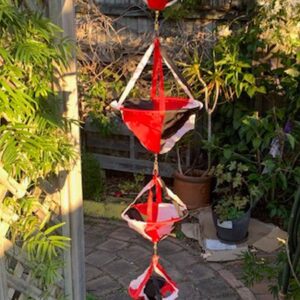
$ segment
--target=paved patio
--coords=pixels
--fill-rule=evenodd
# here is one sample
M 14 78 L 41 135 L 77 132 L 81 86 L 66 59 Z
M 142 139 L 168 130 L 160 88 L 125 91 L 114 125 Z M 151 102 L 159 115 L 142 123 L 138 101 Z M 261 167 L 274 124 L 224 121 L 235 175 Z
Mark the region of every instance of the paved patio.
M 125 223 L 100 219 L 87 219 L 85 227 L 86 247 L 86 271 L 87 289 L 90 294 L 94 295 L 97 299 L 116 300 L 130 299 L 127 293 L 128 284 L 145 270 L 150 261 L 152 253 L 152 244 L 127 227 Z M 180 291 L 179 298 L 181 300 L 186 299 L 190 300 L 219 299 L 225 300 L 244 299 L 255 299 L 252 293 L 246 288 L 231 273 L 226 270 L 221 268 L 219 264 L 208 264 L 203 261 L 197 252 L 184 244 L 183 242 L 173 238 L 168 238 L 160 243 L 158 249 L 162 264 L 173 280 L 177 282 Z

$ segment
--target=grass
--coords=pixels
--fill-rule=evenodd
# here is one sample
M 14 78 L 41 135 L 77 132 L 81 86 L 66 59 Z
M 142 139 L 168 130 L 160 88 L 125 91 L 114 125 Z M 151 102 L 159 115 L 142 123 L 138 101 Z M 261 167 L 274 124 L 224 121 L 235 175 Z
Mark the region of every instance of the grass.
M 84 207 L 84 214 L 88 216 L 99 218 L 100 217 L 115 219 L 121 219 L 121 214 L 128 205 L 129 204 L 123 203 L 114 203 L 98 202 L 87 200 L 83 201 Z
M 86 296 L 86 300 L 97 300 L 97 298 L 93 295 L 88 293 Z

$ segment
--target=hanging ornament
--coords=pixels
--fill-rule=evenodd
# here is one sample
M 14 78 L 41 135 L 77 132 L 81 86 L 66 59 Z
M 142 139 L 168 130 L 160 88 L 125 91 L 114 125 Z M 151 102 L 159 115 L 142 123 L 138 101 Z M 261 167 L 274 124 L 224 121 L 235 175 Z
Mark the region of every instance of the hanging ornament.
M 182 220 L 188 213 L 185 204 L 171 190 L 167 188 L 159 175 L 158 162 L 158 155 L 170 151 L 175 144 L 185 133 L 194 128 L 196 112 L 203 107 L 202 103 L 194 99 L 187 85 L 175 66 L 160 46 L 159 37 L 159 25 L 158 21 L 159 11 L 176 2 L 164 0 L 144 0 L 150 9 L 156 10 L 154 31 L 156 35 L 154 42 L 148 48 L 133 74 L 119 100 L 112 102 L 111 106 L 120 111 L 125 124 L 135 135 L 146 149 L 155 154 L 153 176 L 151 180 L 142 190 L 131 204 L 125 210 L 122 214 L 122 218 L 127 222 L 128 226 L 153 243 L 154 252 L 150 265 L 144 273 L 130 283 L 128 291 L 132 298 L 138 300 L 150 300 L 154 299 L 175 300 L 178 296 L 178 288 L 160 264 L 157 249 L 158 243 L 172 232 L 176 223 Z M 153 53 L 153 62 L 152 81 L 150 93 L 150 100 L 142 99 L 126 99 Z M 188 97 L 165 96 L 164 84 L 163 61 L 170 70 L 174 77 Z
M 152 260 L 150 266 L 146 269 L 144 273 L 134 280 L 129 284 L 128 292 L 132 299 L 139 300 L 159 299 L 166 300 L 175 300 L 178 296 L 178 289 L 176 285 L 169 276 L 159 262 L 159 258 L 157 255 L 153 255 Z
M 142 190 L 135 199 L 122 214 L 122 218 L 127 222 L 129 227 L 135 230 L 145 238 L 155 243 L 168 236 L 174 228 L 175 223 L 181 221 L 187 214 L 187 209 L 184 203 L 169 189 L 165 185 L 160 177 L 156 174 L 154 174 L 152 179 Z M 147 201 L 142 203 L 143 196 L 147 193 Z M 164 198 L 173 202 L 164 202 Z
M 174 4 L 177 0 L 170 1 L 166 0 L 143 0 L 147 5 L 149 9 L 154 10 L 160 10 L 158 11 L 165 9 L 165 8 L 170 6 Z
M 170 151 L 177 141 L 186 133 L 190 130 L 194 129 L 196 112 L 203 106 L 201 102 L 195 100 L 192 95 L 188 87 L 172 62 L 167 56 L 165 52 L 161 51 L 160 43 L 157 37 L 150 46 L 141 60 L 126 87 L 118 102 L 113 102 L 112 106 L 120 110 L 124 122 L 127 126 L 135 135 L 146 149 L 155 154 L 162 154 Z M 153 52 L 153 62 L 152 85 L 150 93 L 150 100 L 138 99 L 128 99 L 126 98 L 140 76 L 148 61 Z M 164 92 L 164 77 L 162 63 L 164 62 L 169 69 L 175 78 L 189 98 L 166 96 Z

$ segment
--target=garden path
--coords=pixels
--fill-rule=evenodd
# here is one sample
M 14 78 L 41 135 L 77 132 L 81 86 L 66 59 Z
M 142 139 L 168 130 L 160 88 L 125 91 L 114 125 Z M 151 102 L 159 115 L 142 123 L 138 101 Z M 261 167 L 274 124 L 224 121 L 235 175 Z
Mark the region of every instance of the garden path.
M 107 220 L 86 218 L 85 226 L 86 250 L 86 273 L 87 291 L 97 299 L 112 300 L 121 300 L 130 299 L 127 293 L 128 284 L 145 270 L 150 261 L 152 253 L 152 244 L 141 237 L 122 222 Z M 231 300 L 240 299 L 251 300 L 256 299 L 248 289 L 227 270 L 222 268 L 220 264 L 209 264 L 203 261 L 198 252 L 188 246 L 182 241 L 171 237 L 159 243 L 158 252 L 161 256 L 161 262 L 173 280 L 177 282 L 180 291 L 179 296 L 179 300 L 197 300 L 214 299 Z

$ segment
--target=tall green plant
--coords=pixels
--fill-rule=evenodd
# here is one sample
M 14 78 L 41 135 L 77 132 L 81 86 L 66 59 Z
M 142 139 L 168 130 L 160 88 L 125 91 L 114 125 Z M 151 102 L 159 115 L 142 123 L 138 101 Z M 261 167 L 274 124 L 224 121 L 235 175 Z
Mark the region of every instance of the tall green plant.
M 300 295 L 300 281 L 299 277 L 300 261 L 300 189 L 296 192 L 294 202 L 291 212 L 288 229 L 288 242 L 286 243 L 286 247 L 287 261 L 284 267 L 281 280 L 280 279 L 281 293 L 286 299 L 291 293 L 296 300 Z
M 238 55 L 248 60 L 248 72 L 243 76 L 249 81 L 254 81 L 260 84 L 259 88 L 248 87 L 245 91 L 249 96 L 254 95 L 255 102 L 250 100 L 244 93 L 237 94 L 239 101 L 230 106 L 226 104 L 219 110 L 220 114 L 216 117 L 215 132 L 220 132 L 214 136 L 214 153 L 219 153 L 218 157 L 226 160 L 239 159 L 249 163 L 253 173 L 252 175 L 257 181 L 271 216 L 287 219 L 295 190 L 300 183 L 299 150 L 300 122 L 299 124 L 300 102 L 299 92 L 300 80 L 299 73 L 300 67 L 299 53 L 300 30 L 299 26 L 300 16 L 300 5 L 292 1 L 270 0 L 257 7 L 253 14 L 253 18 L 245 25 L 234 31 L 227 26 L 228 35 L 219 43 L 229 49 L 234 41 L 240 41 Z M 260 96 L 257 92 L 263 92 L 263 88 L 267 96 Z M 239 79 L 238 85 L 244 86 Z M 233 82 L 229 82 L 231 86 L 236 86 Z M 261 105 L 265 109 L 258 109 Z
M 251 72 L 251 66 L 249 58 L 242 54 L 240 50 L 242 37 L 240 35 L 232 36 L 230 31 L 223 28 L 219 33 L 219 39 L 212 51 L 212 59 L 207 61 L 202 61 L 201 55 L 195 50 L 190 63 L 182 63 L 184 68 L 183 72 L 198 98 L 204 98 L 205 108 L 207 115 L 207 141 L 209 145 L 212 143 L 212 116 L 220 100 L 232 102 L 241 96 L 242 93 L 246 93 L 250 98 L 256 93 L 264 93 L 266 89 L 262 86 L 258 86 L 257 82 L 254 76 Z M 208 169 L 211 169 L 211 152 L 209 148 L 208 153 Z
M 300 293 L 300 246 L 299 242 L 300 222 L 300 190 L 298 189 L 294 199 L 293 205 L 289 220 L 288 233 L 288 241 L 280 240 L 285 246 L 277 255 L 276 259 L 273 261 L 268 258 L 258 257 L 253 253 L 248 251 L 243 254 L 243 280 L 247 286 L 251 286 L 255 283 L 260 283 L 264 278 L 270 282 L 269 289 L 272 293 L 275 299 L 292 299 L 294 300 L 299 299 Z
M 273 0 L 259 1 L 257 6 L 249 15 L 249 21 L 237 19 L 218 28 L 218 39 L 212 50 L 211 60 L 203 61 L 198 53 L 194 54 L 189 64 L 184 65 L 184 71 L 199 98 L 205 96 L 208 116 L 208 139 L 204 143 L 204 148 L 208 150 L 208 165 L 210 166 L 210 153 L 212 153 L 212 160 L 223 161 L 237 160 L 248 164 L 254 180 L 259 184 L 262 196 L 272 216 L 283 218 L 287 218 L 294 192 L 300 181 L 299 172 L 299 121 L 300 99 L 299 94 L 300 54 L 299 50 L 300 32 L 299 24 L 300 20 L 300 5 L 293 1 Z M 211 111 L 216 108 L 215 117 L 211 123 Z
M 65 39 L 60 39 L 61 29 L 39 14 L 19 6 L 19 1 L 7 0 L 0 0 L 0 150 L 0 166 L 12 177 L 18 181 L 25 181 L 30 183 L 26 196 L 20 199 L 9 197 L 4 200 L 1 210 L 11 212 L 17 216 L 10 220 L 10 238 L 27 252 L 29 260 L 33 266 L 35 278 L 40 282 L 46 299 L 49 286 L 60 279 L 59 271 L 62 263 L 60 257 L 63 250 L 68 246 L 68 239 L 56 233 L 63 224 L 49 225 L 51 217 L 49 214 L 42 222 L 36 213 L 40 205 L 34 194 L 35 187 L 40 179 L 44 179 L 58 172 L 60 168 L 68 168 L 71 161 L 76 157 L 69 140 L 67 134 L 70 121 L 61 118 L 61 100 L 52 88 L 60 75 L 59 71 L 67 65 L 70 52 L 70 43 Z
M 68 141 L 65 137 L 66 121 L 59 116 L 60 99 L 54 94 L 52 82 L 58 79 L 53 74 L 59 74 L 59 68 L 67 64 L 69 44 L 66 40 L 57 39 L 61 31 L 58 27 L 40 15 L 33 12 L 19 9 L 11 0 L 0 0 L 0 111 L 1 119 L 0 134 L 1 162 L 10 175 L 18 179 L 27 176 L 37 178 L 55 170 L 57 163 L 66 164 L 74 154 Z

